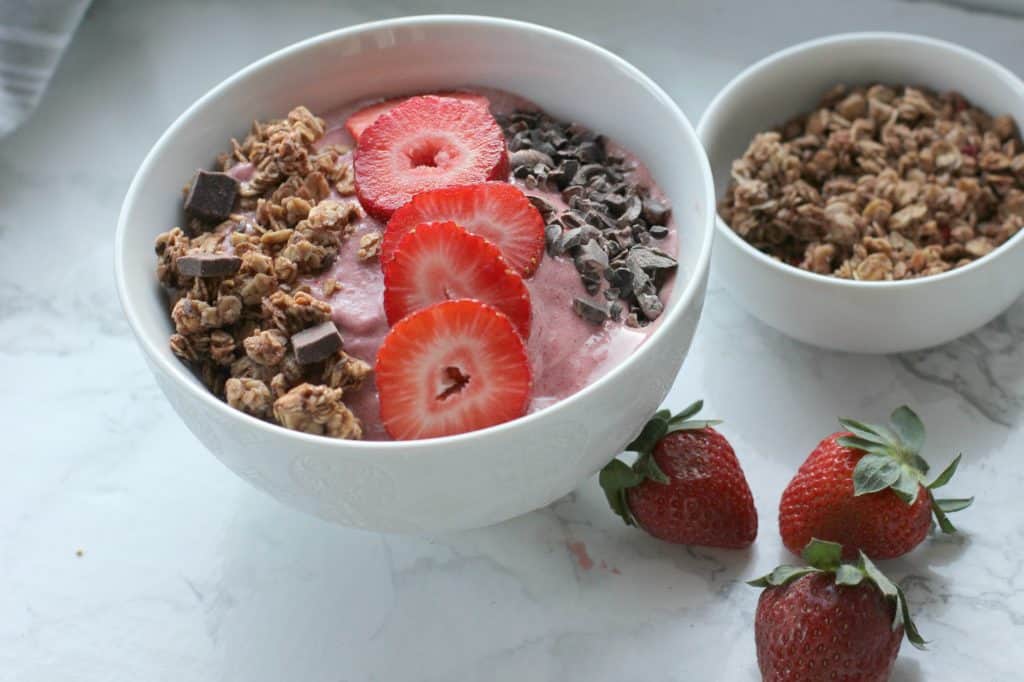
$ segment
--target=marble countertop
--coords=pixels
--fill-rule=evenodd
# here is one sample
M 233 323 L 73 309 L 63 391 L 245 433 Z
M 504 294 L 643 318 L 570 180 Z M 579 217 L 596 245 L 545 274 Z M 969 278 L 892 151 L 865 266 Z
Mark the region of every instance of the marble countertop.
M 775 521 L 779 492 L 838 413 L 878 419 L 901 402 L 916 406 L 930 428 L 928 452 L 937 467 L 962 450 L 965 460 L 951 493 L 978 495 L 977 505 L 957 518 L 962 536 L 934 538 L 909 556 L 885 565 L 906 591 L 931 650 L 921 653 L 904 645 L 893 680 L 1019 680 L 1024 616 L 1024 464 L 1024 301 L 973 336 L 931 351 L 894 357 L 861 357 L 823 352 L 789 341 L 741 312 L 714 278 L 697 339 L 666 404 L 674 409 L 702 396 L 743 460 L 762 520 L 759 541 L 749 552 L 710 551 L 665 545 L 623 525 L 607 510 L 594 479 L 552 506 L 492 528 L 428 539 L 385 536 L 335 527 L 284 508 L 229 473 L 193 439 L 161 395 L 134 344 L 113 291 L 111 247 L 118 206 L 138 163 L 164 127 L 198 95 L 248 61 L 308 35 L 368 19 L 434 11 L 471 11 L 528 19 L 570 30 L 616 51 L 659 81 L 695 122 L 712 95 L 741 67 L 783 46 L 815 36 L 854 29 L 906 30 L 956 40 L 1024 73 L 1023 20 L 918 2 L 811 0 L 795 2 L 639 3 L 382 0 L 372 3 L 234 1 L 158 3 L 96 0 L 34 119 L 0 144 L 0 360 L 6 387 L 0 394 L 5 441 L 0 494 L 0 677 L 3 682 L 240 681 L 353 682 L 423 680 L 758 680 L 751 624 L 758 592 L 742 582 L 785 560 Z

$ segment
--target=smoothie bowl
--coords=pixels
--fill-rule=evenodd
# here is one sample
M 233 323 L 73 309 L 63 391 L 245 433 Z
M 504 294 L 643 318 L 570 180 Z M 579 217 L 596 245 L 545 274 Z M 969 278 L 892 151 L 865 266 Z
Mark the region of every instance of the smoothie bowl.
M 345 525 L 397 532 L 431 532 L 490 524 L 547 504 L 596 471 L 632 439 L 666 395 L 688 349 L 699 318 L 707 277 L 714 214 L 712 176 L 696 135 L 674 103 L 652 82 L 616 56 L 572 36 L 529 24 L 479 17 L 416 17 L 357 26 L 301 42 L 250 66 L 205 95 L 173 124 L 146 158 L 124 201 L 116 241 L 116 274 L 122 304 L 160 386 L 193 433 L 234 472 L 286 504 Z

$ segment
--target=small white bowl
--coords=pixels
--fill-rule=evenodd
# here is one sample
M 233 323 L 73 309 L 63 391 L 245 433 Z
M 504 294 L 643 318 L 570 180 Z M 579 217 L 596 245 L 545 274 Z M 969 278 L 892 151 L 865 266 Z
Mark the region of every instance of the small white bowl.
M 746 310 L 765 323 L 798 340 L 828 349 L 867 353 L 895 353 L 940 345 L 979 328 L 1001 313 L 1024 292 L 1024 232 L 1019 233 L 994 252 L 962 268 L 926 278 L 891 282 L 869 282 L 844 280 L 808 272 L 773 259 L 748 244 L 719 218 L 715 247 L 714 266 L 716 277 Z M 732 161 L 741 157 L 754 135 L 813 109 L 822 95 L 837 83 L 862 84 L 873 82 L 922 85 L 937 91 L 957 90 L 991 114 L 1011 114 L 1019 124 L 1024 124 L 1024 83 L 1004 67 L 961 46 L 924 37 L 889 33 L 853 33 L 809 41 L 774 54 L 738 74 L 714 99 L 699 122 L 698 133 L 708 154 L 720 198 L 728 187 Z
M 584 40 L 547 28 L 509 20 L 464 16 L 424 16 L 370 23 L 322 35 L 284 49 L 240 71 L 200 99 L 169 127 L 143 162 L 125 198 L 116 234 L 116 281 L 123 308 L 161 388 L 183 420 L 204 445 L 238 475 L 287 504 L 337 523 L 382 531 L 431 532 L 488 525 L 543 506 L 568 492 L 619 452 L 663 401 L 687 352 L 699 320 L 707 282 L 714 217 L 714 192 L 709 165 L 694 130 L 676 105 L 657 85 L 624 60 Z M 582 391 L 544 410 L 486 430 L 433 440 L 379 443 L 335 440 L 291 431 L 236 412 L 210 394 L 167 348 L 172 328 L 155 276 L 154 238 L 181 220 L 179 186 L 198 167 L 208 166 L 230 137 L 243 135 L 251 120 L 281 116 L 298 103 L 319 112 L 350 100 L 454 88 L 467 85 L 490 86 L 521 94 L 560 118 L 579 121 L 625 145 L 644 160 L 673 205 L 679 230 L 677 283 L 658 328 L 628 360 Z

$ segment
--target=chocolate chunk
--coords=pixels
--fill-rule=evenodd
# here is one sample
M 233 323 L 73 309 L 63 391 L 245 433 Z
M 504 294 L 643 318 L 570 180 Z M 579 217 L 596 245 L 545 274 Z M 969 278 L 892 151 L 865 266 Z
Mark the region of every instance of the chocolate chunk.
M 657 295 L 652 293 L 639 293 L 636 298 L 641 310 L 646 318 L 652 321 L 658 318 L 663 310 L 663 305 Z
M 529 166 L 525 165 L 513 167 L 512 172 L 513 177 L 519 179 L 523 179 L 531 175 L 532 170 Z M 513 153 L 519 153 L 518 151 Z
M 548 253 L 553 256 L 559 254 L 559 248 L 560 238 L 562 234 L 562 228 L 557 224 L 553 224 L 546 225 L 545 232 L 545 237 Z
M 559 242 L 558 249 L 561 254 L 572 249 L 580 245 L 583 240 L 583 235 L 582 228 L 574 228 L 563 232 Z
M 569 159 L 564 161 L 554 170 L 549 173 L 549 177 L 560 189 L 564 189 L 569 185 L 579 168 L 579 162 L 573 159 Z
M 634 278 L 632 271 L 627 268 L 616 268 L 608 275 L 609 283 L 620 291 L 620 296 L 627 297 L 632 294 Z
M 225 277 L 235 274 L 239 269 L 242 262 L 241 258 L 225 254 L 211 254 L 204 253 L 181 256 L 176 261 L 176 269 L 181 276 L 192 277 L 209 278 L 216 277 Z
M 587 223 L 594 226 L 603 231 L 614 230 L 617 228 L 617 223 L 603 212 L 595 209 L 591 209 L 586 214 Z
M 557 150 L 556 147 L 549 142 L 544 141 L 536 145 L 535 149 L 540 152 L 548 156 L 549 158 L 555 154 Z
M 652 197 L 648 197 L 642 202 L 644 219 L 653 225 L 664 225 L 671 212 L 670 206 L 666 203 Z
M 573 122 L 569 124 L 566 131 L 572 138 L 574 141 L 578 142 L 595 141 L 597 137 L 592 131 L 581 124 Z
M 584 187 L 576 185 L 571 185 L 562 189 L 562 197 L 567 202 L 582 195 L 586 191 Z
M 552 215 L 555 211 L 555 207 L 544 199 L 538 196 L 532 195 L 528 195 L 527 198 L 534 207 L 538 209 L 542 216 L 546 219 Z
M 342 345 L 342 337 L 333 321 L 328 320 L 292 335 L 291 339 L 296 361 L 302 365 L 314 363 L 324 359 L 336 352 Z
M 532 147 L 532 144 L 530 140 L 530 133 L 527 129 L 517 133 L 516 133 L 508 143 L 510 151 L 514 152 L 523 149 L 528 149 Z
M 605 167 L 600 164 L 594 163 L 581 165 L 571 181 L 573 185 L 586 185 L 590 179 L 599 175 L 606 171 Z
M 571 229 L 583 226 L 587 222 L 581 214 L 574 210 L 568 210 L 561 215 L 558 220 L 567 229 Z
M 585 320 L 599 325 L 609 318 L 609 311 L 608 306 L 579 298 L 573 299 L 573 309 L 576 314 Z
M 639 218 L 642 211 L 642 203 L 639 197 L 635 196 L 630 197 L 624 210 L 619 219 L 621 223 L 633 223 Z
M 537 165 L 542 165 L 548 167 L 553 167 L 554 163 L 551 156 L 537 149 L 522 149 L 512 152 L 509 156 L 509 164 L 514 169 L 524 166 L 532 168 Z
M 596 274 L 600 275 L 608 266 L 608 258 L 606 253 L 601 247 L 596 240 L 590 240 L 580 246 L 579 251 L 575 258 L 575 264 L 578 271 L 582 273 Z
M 581 142 L 577 148 L 577 156 L 582 163 L 591 163 L 599 161 L 604 157 L 603 149 L 594 141 Z
M 668 228 L 662 225 L 653 225 L 649 228 L 648 232 L 652 238 L 659 239 L 666 238 L 669 232 Z
M 655 270 L 676 268 L 677 261 L 662 251 L 652 247 L 637 245 L 630 249 L 627 262 L 632 270 L 634 265 L 641 270 Z
M 610 306 L 609 311 L 610 317 L 616 320 L 619 319 L 623 311 L 623 305 L 617 301 L 613 301 Z
M 602 197 L 602 202 L 607 208 L 610 215 L 618 217 L 622 215 L 626 208 L 628 201 L 627 197 L 620 194 L 610 193 Z
M 191 216 L 210 222 L 220 222 L 228 218 L 232 212 L 239 189 L 239 184 L 237 180 L 226 173 L 199 170 L 193 180 L 185 201 L 184 210 Z

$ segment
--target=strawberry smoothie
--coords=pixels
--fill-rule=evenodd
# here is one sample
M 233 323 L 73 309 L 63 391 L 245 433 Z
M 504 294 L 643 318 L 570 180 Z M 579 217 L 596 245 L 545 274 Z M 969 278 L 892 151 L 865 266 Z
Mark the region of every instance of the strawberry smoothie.
M 601 377 L 632 354 L 657 327 L 657 320 L 643 327 L 630 327 L 611 319 L 598 325 L 582 318 L 572 310 L 575 298 L 590 298 L 570 257 L 545 255 L 533 276 L 525 280 L 533 307 L 532 330 L 526 344 L 533 375 L 533 389 L 528 412 L 533 412 L 549 406 L 575 393 Z M 309 281 L 313 293 L 332 305 L 334 322 L 342 333 L 346 352 L 373 365 L 380 346 L 389 329 L 383 306 L 384 281 L 380 265 L 376 260 L 364 261 L 357 257 L 360 235 L 383 231 L 384 223 L 366 215 L 358 221 L 355 234 L 342 245 L 335 263 L 322 275 Z M 389 439 L 381 422 L 375 385 L 370 379 L 357 391 L 346 395 L 346 404 L 363 421 L 363 431 L 365 439 Z M 355 142 L 343 125 L 351 114 L 367 104 L 360 102 L 340 108 L 323 116 L 328 129 L 319 145 L 338 144 L 353 147 Z M 498 116 L 516 110 L 536 110 L 532 103 L 509 94 L 491 90 L 480 91 L 490 99 L 492 112 Z M 648 185 L 655 196 L 661 196 L 642 162 L 614 143 L 608 143 L 609 148 L 625 158 L 637 182 Z M 543 198 L 560 211 L 567 208 L 559 192 L 526 187 L 518 178 L 509 179 L 527 194 Z M 676 247 L 674 221 L 669 221 L 669 235 L 661 240 L 660 248 L 672 254 Z M 341 287 L 329 295 L 324 294 L 322 285 L 328 279 L 334 279 Z M 662 301 L 668 301 L 673 283 L 670 278 L 660 290 Z M 233 169 L 233 174 L 242 175 L 249 171 L 244 166 Z
M 629 357 L 657 327 L 672 289 L 677 241 L 670 205 L 642 162 L 622 147 L 579 124 L 556 120 L 526 100 L 501 91 L 477 89 L 351 103 L 320 116 L 299 105 L 283 119 L 255 123 L 247 137 L 218 158 L 218 170 L 197 169 L 184 194 L 185 222 L 156 238 L 157 278 L 166 291 L 174 331 L 168 345 L 213 393 L 236 409 L 287 428 L 335 438 L 380 440 L 430 438 L 486 428 L 545 408 L 585 388 Z

